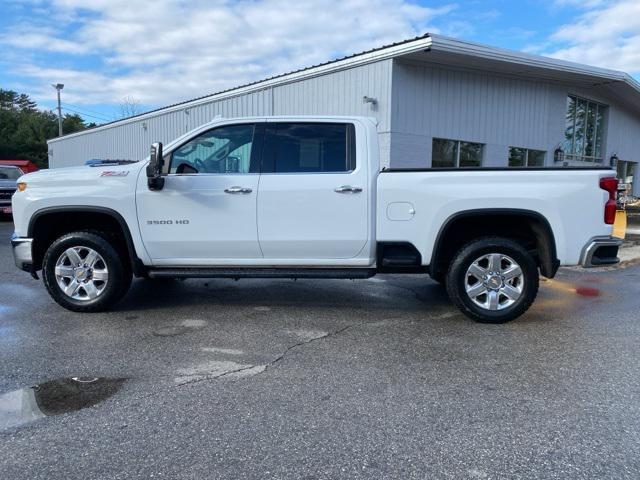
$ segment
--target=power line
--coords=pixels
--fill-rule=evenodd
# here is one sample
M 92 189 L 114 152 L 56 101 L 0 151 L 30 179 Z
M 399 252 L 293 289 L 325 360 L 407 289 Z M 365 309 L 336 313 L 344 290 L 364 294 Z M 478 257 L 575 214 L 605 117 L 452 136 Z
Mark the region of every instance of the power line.
M 104 117 L 100 117 L 83 112 L 82 112 L 72 109 L 66 107 L 62 107 L 64 110 L 72 112 L 81 115 L 86 116 L 100 120 L 105 121 L 110 121 L 112 120 Z
M 108 118 L 102 114 L 97 113 L 99 112 L 88 113 L 84 110 L 79 108 L 77 109 L 68 108 L 67 106 L 63 106 L 62 108 L 69 111 L 79 114 L 102 120 L 106 121 L 110 121 L 113 119 Z M 71 105 L 69 104 L 63 104 L 66 105 Z
M 105 116 L 106 114 L 89 109 L 83 106 L 80 106 L 64 102 L 63 101 L 63 105 L 67 105 L 77 109 L 81 111 L 92 113 L 101 116 Z M 112 117 L 111 120 L 115 119 L 116 118 Z

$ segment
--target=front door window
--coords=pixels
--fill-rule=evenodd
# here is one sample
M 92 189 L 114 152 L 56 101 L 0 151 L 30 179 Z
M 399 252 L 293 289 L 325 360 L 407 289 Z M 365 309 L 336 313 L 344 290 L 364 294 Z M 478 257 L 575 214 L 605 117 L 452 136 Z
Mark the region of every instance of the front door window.
M 174 151 L 172 155 L 169 172 L 173 174 L 223 174 L 227 173 L 232 174 L 247 173 L 251 172 L 251 164 L 252 146 L 255 127 L 251 124 L 222 127 L 207 131 L 189 141 Z

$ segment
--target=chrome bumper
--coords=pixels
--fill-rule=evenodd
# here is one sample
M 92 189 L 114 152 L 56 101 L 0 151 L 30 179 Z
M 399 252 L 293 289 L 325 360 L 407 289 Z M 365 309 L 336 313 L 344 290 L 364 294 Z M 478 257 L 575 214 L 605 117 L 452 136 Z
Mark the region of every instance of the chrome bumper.
M 31 273 L 33 261 L 32 256 L 32 245 L 33 239 L 19 237 L 14 233 L 11 239 L 11 242 L 14 259 L 16 266 L 20 269 Z
M 608 236 L 610 237 L 595 237 L 591 239 L 583 249 L 580 262 L 581 266 L 587 268 L 612 265 L 619 263 L 618 252 L 619 247 L 623 244 L 623 239 Z

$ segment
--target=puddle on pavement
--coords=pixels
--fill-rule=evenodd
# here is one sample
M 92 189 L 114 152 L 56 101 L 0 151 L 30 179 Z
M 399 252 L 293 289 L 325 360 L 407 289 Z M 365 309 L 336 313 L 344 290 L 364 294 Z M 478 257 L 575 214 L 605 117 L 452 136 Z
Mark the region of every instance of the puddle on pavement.
M 115 394 L 126 380 L 125 378 L 109 378 L 73 377 L 48 381 L 37 385 L 16 390 L 0 395 L 0 430 L 14 427 L 46 417 L 76 411 L 93 406 L 105 400 Z

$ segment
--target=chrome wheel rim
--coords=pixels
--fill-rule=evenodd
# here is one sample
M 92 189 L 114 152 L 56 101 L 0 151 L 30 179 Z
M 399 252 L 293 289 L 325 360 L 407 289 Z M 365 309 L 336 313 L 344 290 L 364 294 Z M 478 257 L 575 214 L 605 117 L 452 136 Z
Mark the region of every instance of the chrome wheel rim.
M 102 256 L 90 247 L 79 246 L 69 248 L 62 253 L 55 264 L 55 276 L 58 286 L 66 296 L 77 301 L 91 301 L 99 297 L 107 287 L 109 277 L 107 265 Z
M 465 273 L 465 289 L 466 293 L 473 303 L 483 309 L 493 311 L 498 311 L 509 307 L 518 301 L 522 295 L 524 287 L 524 277 L 522 269 L 519 264 L 509 256 L 498 253 L 490 253 L 482 256 L 473 261 Z

